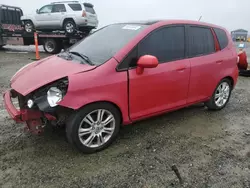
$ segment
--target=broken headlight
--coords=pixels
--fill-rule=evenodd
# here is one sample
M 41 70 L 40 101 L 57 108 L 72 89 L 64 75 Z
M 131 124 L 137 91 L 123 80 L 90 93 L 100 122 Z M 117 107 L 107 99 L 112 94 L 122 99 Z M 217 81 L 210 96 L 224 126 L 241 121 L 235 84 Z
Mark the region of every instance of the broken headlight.
M 50 107 L 54 107 L 58 105 L 58 103 L 62 100 L 63 96 L 63 92 L 59 89 L 56 87 L 51 87 L 47 92 L 47 100 L 50 106 Z
M 53 111 L 54 107 L 58 106 L 58 104 L 63 98 L 66 95 L 68 87 L 68 79 L 66 78 L 62 79 L 61 79 L 47 85 L 39 89 L 34 93 L 33 97 L 35 105 L 42 111 L 47 112 Z

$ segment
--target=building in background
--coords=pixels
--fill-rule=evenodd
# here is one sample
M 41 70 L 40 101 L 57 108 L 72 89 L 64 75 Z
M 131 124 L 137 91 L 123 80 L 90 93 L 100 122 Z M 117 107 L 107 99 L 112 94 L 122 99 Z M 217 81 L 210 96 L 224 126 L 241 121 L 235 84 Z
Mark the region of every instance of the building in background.
M 248 37 L 248 31 L 243 29 L 238 29 L 236 30 L 231 32 L 231 34 L 233 41 L 237 41 L 241 40 L 246 41 Z

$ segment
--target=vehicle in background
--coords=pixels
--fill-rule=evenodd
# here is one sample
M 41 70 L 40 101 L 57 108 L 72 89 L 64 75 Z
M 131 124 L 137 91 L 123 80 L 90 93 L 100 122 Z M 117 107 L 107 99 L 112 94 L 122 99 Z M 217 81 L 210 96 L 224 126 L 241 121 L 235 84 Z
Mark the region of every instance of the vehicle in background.
M 22 26 L 20 18 L 23 14 L 22 8 L 6 5 L 0 5 L 0 48 L 7 44 L 14 45 L 34 45 L 34 34 L 25 32 Z M 69 34 L 64 31 L 60 31 L 53 31 L 45 32 L 37 31 L 38 40 L 38 44 L 43 45 L 44 49 L 47 53 L 54 54 L 59 53 L 63 49 L 65 49 L 69 47 L 73 44 L 84 38 L 88 35 L 88 32 L 75 31 L 73 34 Z
M 23 33 L 23 29 L 20 18 L 23 14 L 21 8 L 7 5 L 1 5 L 0 3 L 0 47 L 4 46 L 7 42 L 7 38 L 3 37 L 6 36 L 8 36 L 9 33 L 17 35 Z
M 59 2 L 54 2 L 50 4 L 44 6 L 37 10 L 35 14 L 22 16 L 21 19 L 23 22 L 26 33 L 33 33 L 34 29 L 41 30 L 63 30 L 70 34 L 71 34 L 78 30 L 89 33 L 93 29 L 98 27 L 98 20 L 97 15 L 92 4 L 88 3 L 82 3 L 78 1 L 63 1 Z
M 37 134 L 42 132 L 45 125 L 60 126 L 66 124 L 66 133 L 68 141 L 82 152 L 89 153 L 99 151 L 109 146 L 115 139 L 119 131 L 121 124 L 126 125 L 146 118 L 192 105 L 196 103 L 204 102 L 207 108 L 211 110 L 222 110 L 227 104 L 238 79 L 237 52 L 230 35 L 224 28 L 214 25 L 195 21 L 173 20 L 155 21 L 113 24 L 98 30 L 66 51 L 54 56 L 48 57 L 37 62 L 28 64 L 17 72 L 10 81 L 11 90 L 4 92 L 4 104 L 11 117 L 18 122 L 25 122 L 29 131 Z M 20 110 L 13 105 L 12 98 L 18 98 Z

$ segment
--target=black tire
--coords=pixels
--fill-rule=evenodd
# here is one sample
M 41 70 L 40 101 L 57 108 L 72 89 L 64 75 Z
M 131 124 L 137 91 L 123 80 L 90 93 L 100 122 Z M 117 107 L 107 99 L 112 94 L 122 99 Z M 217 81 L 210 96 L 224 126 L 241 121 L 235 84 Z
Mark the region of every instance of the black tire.
M 57 40 L 53 39 L 47 39 L 45 40 L 44 41 L 43 47 L 45 51 L 46 52 L 52 54 L 56 54 L 60 52 L 61 52 L 62 48 L 61 42 Z
M 30 33 L 34 32 L 34 25 L 32 21 L 28 20 L 26 21 L 24 21 L 24 28 L 25 32 Z
M 210 110 L 212 110 L 217 111 L 222 109 L 226 106 L 230 99 L 231 95 L 231 94 L 233 87 L 231 80 L 230 80 L 226 78 L 222 80 L 221 80 L 219 84 L 217 85 L 215 90 L 212 96 L 209 101 L 205 102 L 205 106 Z M 222 84 L 223 83 L 224 83 L 228 85 L 229 87 L 229 93 L 228 98 L 227 98 L 225 103 L 222 104 L 224 105 L 218 106 L 215 101 L 216 100 L 215 97 L 216 99 L 216 94 L 218 94 L 218 89 Z
M 70 117 L 66 123 L 66 135 L 68 142 L 72 144 L 74 146 L 80 151 L 84 153 L 92 153 L 100 151 L 106 148 L 112 144 L 112 143 L 116 138 L 118 134 L 120 129 L 121 119 L 121 115 L 118 109 L 114 106 L 113 105 L 108 103 L 103 102 L 101 103 L 97 103 L 91 104 L 85 107 L 78 111 Z M 112 114 L 114 119 L 114 125 L 113 123 L 114 128 L 113 132 L 108 140 L 101 145 L 99 146 L 93 147 L 89 147 L 83 144 L 80 139 L 78 133 L 79 128 L 81 125 L 82 120 L 89 114 L 99 109 L 105 110 L 111 113 Z M 94 132 L 94 127 L 92 131 L 92 133 L 86 134 L 86 135 L 88 139 L 93 132 Z M 97 143 L 97 135 L 95 135 L 93 141 L 95 141 L 95 138 Z M 101 133 L 101 135 L 105 135 L 105 133 Z M 87 126 L 90 124 L 86 124 Z
M 74 21 L 72 20 L 66 20 L 65 22 L 64 20 L 63 28 L 67 34 L 73 34 L 76 30 L 76 25 Z M 71 29 L 68 29 L 69 26 Z

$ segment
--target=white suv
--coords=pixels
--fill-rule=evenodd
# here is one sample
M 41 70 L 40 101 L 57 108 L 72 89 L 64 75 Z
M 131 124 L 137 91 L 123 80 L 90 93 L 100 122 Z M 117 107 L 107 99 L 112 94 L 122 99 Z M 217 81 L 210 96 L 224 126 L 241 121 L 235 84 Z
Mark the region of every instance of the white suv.
M 25 15 L 20 18 L 23 22 L 24 26 L 26 32 L 30 33 L 34 31 L 34 29 L 43 30 L 53 30 L 57 29 L 59 30 L 63 29 L 68 33 L 74 33 L 74 31 L 78 29 L 85 32 L 89 33 L 93 29 L 98 27 L 98 19 L 92 4 L 88 3 L 81 3 L 78 1 L 64 1 L 60 2 L 54 2 L 48 5 L 42 7 L 36 11 L 36 14 L 30 15 Z

